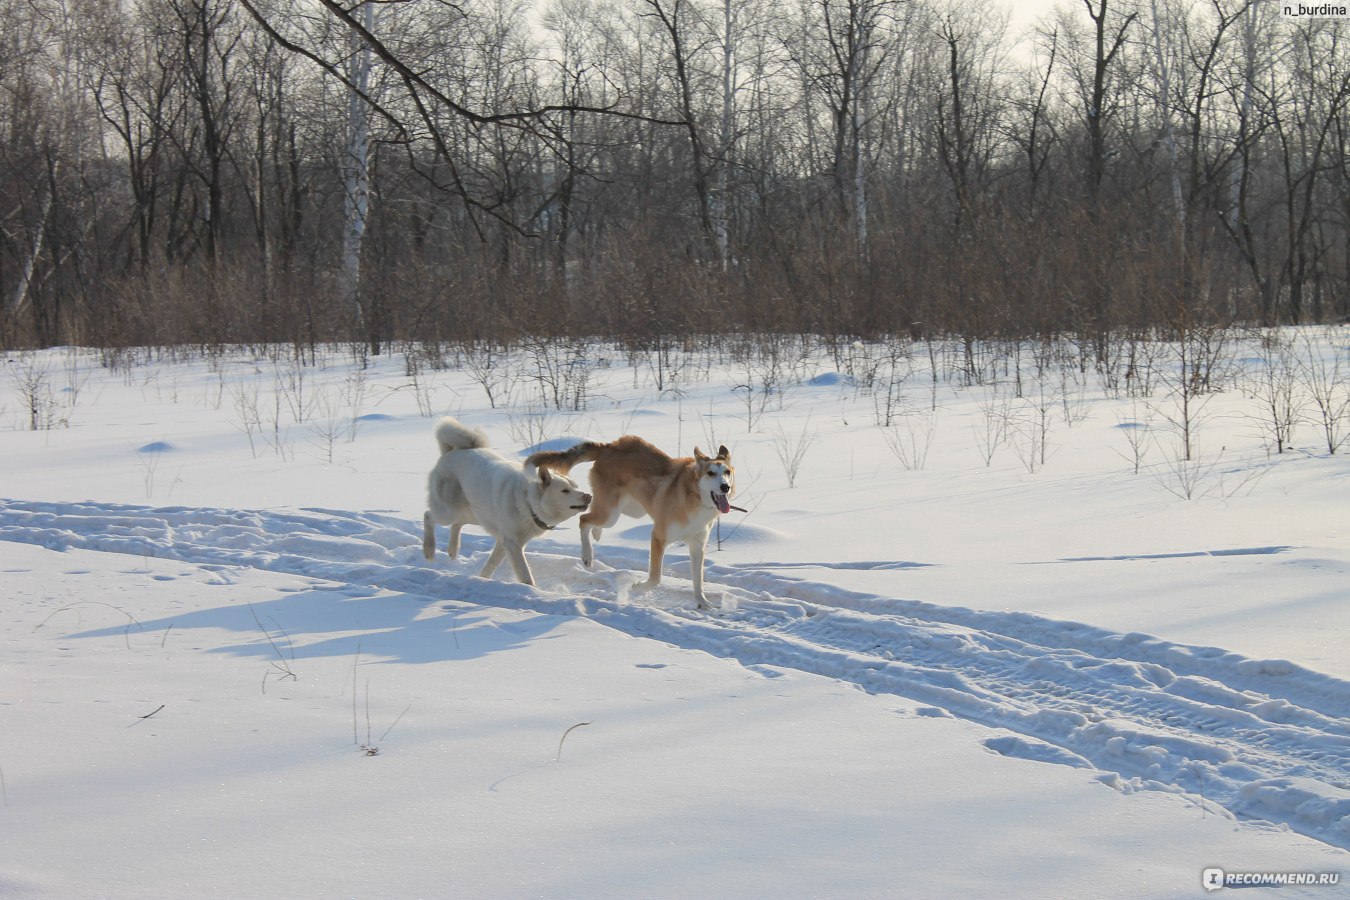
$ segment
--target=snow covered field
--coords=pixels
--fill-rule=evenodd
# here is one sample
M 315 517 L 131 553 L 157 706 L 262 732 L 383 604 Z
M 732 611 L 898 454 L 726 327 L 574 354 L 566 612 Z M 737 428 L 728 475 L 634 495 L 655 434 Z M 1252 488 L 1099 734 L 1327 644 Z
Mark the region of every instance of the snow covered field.
M 1267 408 L 1281 397 L 1270 343 L 1230 340 L 1207 393 L 1193 394 L 1175 356 L 1158 347 L 1130 388 L 1033 349 L 879 348 L 628 354 L 614 348 L 541 346 L 504 355 L 379 357 L 365 370 L 335 348 L 311 366 L 248 352 L 176 361 L 65 350 L 5 357 L 0 378 L 0 895 L 24 897 L 867 896 L 1202 896 L 1201 871 L 1350 874 L 1350 446 L 1331 456 L 1311 405 L 1287 442 Z M 741 493 L 709 549 L 708 583 L 720 611 L 694 610 L 682 553 L 670 555 L 659 592 L 629 597 L 645 563 L 648 525 L 627 519 L 603 536 L 593 572 L 580 567 L 571 523 L 528 548 L 540 589 L 475 578 L 491 541 L 471 536 L 465 560 L 421 559 L 420 522 L 435 418 L 447 412 L 485 429 L 501 451 L 636 432 L 672 452 L 731 447 Z M 1345 397 L 1350 332 L 1292 335 Z M 1345 886 L 1254 889 L 1253 895 L 1331 897 Z M 1190 424 L 1193 460 L 1179 450 Z

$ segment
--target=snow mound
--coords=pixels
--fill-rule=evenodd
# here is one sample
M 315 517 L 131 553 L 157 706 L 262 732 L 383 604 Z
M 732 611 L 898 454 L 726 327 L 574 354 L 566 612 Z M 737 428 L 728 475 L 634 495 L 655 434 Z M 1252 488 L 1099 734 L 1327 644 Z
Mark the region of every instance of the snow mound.
M 829 387 L 852 384 L 852 380 L 850 377 L 838 372 L 832 371 L 819 374 L 808 380 L 807 384 L 813 387 Z
M 1025 738 L 1015 734 L 987 739 L 984 743 L 985 747 L 1002 756 L 1046 763 L 1066 765 L 1076 768 L 1093 768 L 1092 764 L 1079 755 L 1050 744 Z

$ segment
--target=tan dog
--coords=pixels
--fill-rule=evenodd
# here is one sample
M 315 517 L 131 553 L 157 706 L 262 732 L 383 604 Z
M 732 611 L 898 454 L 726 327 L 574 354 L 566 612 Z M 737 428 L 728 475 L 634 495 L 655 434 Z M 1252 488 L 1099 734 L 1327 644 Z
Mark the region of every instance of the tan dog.
M 594 462 L 589 475 L 593 498 L 589 509 L 580 519 L 582 562 L 589 567 L 594 562 L 593 540 L 618 521 L 620 514 L 649 517 L 653 520 L 648 579 L 635 588 L 646 591 L 659 585 L 665 549 L 670 542 L 683 541 L 689 548 L 694 596 L 700 608 L 709 608 L 703 589 L 703 566 L 707 536 L 718 515 L 731 510 L 729 499 L 734 490 L 734 474 L 729 451 L 722 445 L 716 457 L 708 457 L 695 448 L 693 457 L 673 458 L 643 439 L 630 434 L 610 443 L 584 442 L 566 451 L 545 451 L 532 454 L 524 465 L 552 469 L 564 475 L 583 462 Z

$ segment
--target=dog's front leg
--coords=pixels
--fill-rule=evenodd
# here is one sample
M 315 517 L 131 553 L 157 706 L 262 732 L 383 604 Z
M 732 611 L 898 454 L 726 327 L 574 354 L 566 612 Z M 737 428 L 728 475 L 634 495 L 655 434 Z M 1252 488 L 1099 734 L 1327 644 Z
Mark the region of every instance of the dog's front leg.
M 490 579 L 498 566 L 506 555 L 506 550 L 503 543 L 499 538 L 494 541 L 494 546 L 483 568 L 480 572 L 480 577 Z
M 424 517 L 423 555 L 426 560 L 433 561 L 435 554 L 435 526 L 430 511 L 425 511 Z
M 593 526 L 583 519 L 580 525 L 581 557 L 584 566 L 588 568 L 592 567 L 594 560 L 594 553 L 592 535 Z
M 689 551 L 693 592 L 698 608 L 703 609 L 711 608 L 703 589 L 703 573 L 706 542 L 706 534 L 703 539 L 696 539 L 689 542 L 688 547 Z
M 523 545 L 513 542 L 507 543 L 499 542 L 499 546 L 504 543 L 506 547 L 506 552 L 517 578 L 521 583 L 533 586 L 535 582 L 530 568 L 523 552 Z
M 447 553 L 453 559 L 457 558 L 459 554 L 461 535 L 463 524 L 458 522 L 451 525 L 447 546 Z
M 652 535 L 650 546 L 649 571 L 648 580 L 634 586 L 635 590 L 642 591 L 651 590 L 660 584 L 666 541 Z

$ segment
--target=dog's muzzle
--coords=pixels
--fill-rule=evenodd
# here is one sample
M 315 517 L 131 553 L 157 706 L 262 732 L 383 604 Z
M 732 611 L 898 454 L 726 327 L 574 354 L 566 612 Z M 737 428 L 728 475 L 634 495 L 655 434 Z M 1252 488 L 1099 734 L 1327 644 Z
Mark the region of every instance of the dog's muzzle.
M 729 486 L 724 484 L 721 491 L 711 491 L 710 495 L 714 505 L 720 513 L 724 514 L 730 512 L 731 508 L 729 501 Z
M 592 495 L 583 493 L 581 496 L 581 503 L 568 507 L 571 509 L 580 511 L 588 508 L 592 500 Z

